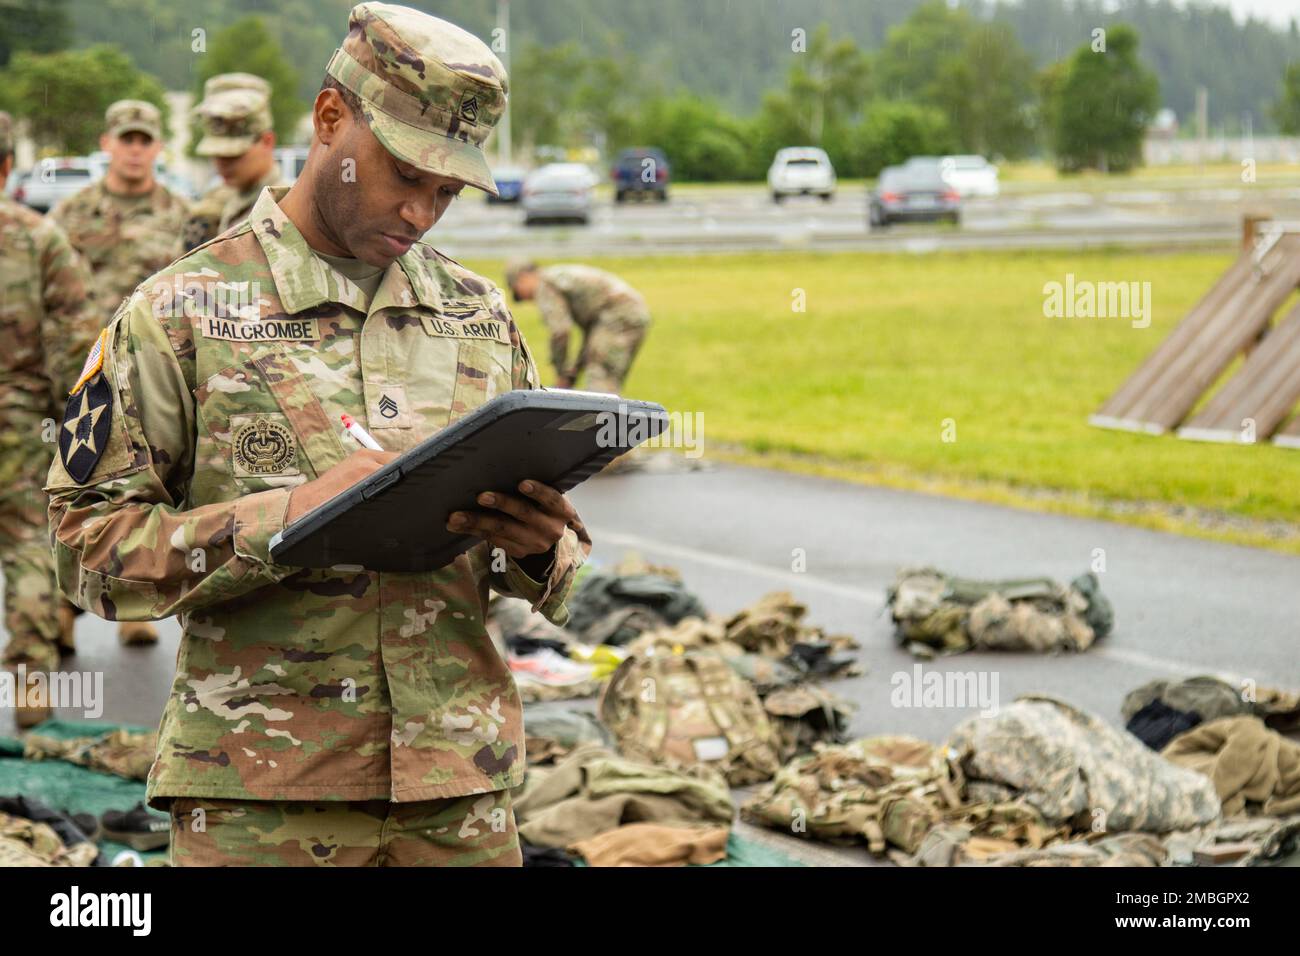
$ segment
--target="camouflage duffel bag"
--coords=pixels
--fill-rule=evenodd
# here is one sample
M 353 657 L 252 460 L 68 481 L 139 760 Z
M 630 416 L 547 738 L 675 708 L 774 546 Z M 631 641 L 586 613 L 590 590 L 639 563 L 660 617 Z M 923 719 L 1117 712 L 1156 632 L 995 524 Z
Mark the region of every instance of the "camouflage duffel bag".
M 753 688 L 732 670 L 723 658 L 706 652 L 635 654 L 621 664 L 603 689 L 597 710 L 602 721 L 615 736 L 623 755 L 675 768 L 710 767 L 723 773 L 731 785 L 738 786 L 770 779 L 779 768 L 777 736 Z

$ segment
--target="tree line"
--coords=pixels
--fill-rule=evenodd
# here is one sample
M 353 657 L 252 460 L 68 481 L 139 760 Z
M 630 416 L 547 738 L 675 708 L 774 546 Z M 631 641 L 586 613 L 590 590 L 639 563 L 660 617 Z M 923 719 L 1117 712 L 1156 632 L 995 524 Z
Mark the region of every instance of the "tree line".
M 667 83 L 662 60 L 639 55 L 616 34 L 549 44 L 532 40 L 512 50 L 512 133 L 517 150 L 527 154 L 543 146 L 580 147 L 596 144 L 608 154 L 623 146 L 654 145 L 667 151 L 677 178 L 695 180 L 760 180 L 777 148 L 794 144 L 825 147 L 841 176 L 871 176 L 911 155 L 966 152 L 1010 160 L 1033 154 L 1049 154 L 1063 171 L 1094 168 L 1123 172 L 1139 161 L 1142 137 L 1162 100 L 1157 75 L 1144 65 L 1138 33 L 1123 23 L 1092 29 L 1077 47 L 1041 70 L 1007 20 L 950 7 L 944 0 L 924 0 L 901 22 L 886 29 L 879 48 L 869 51 L 824 24 L 811 32 L 795 26 L 783 40 L 784 79 L 750 110 Z M 42 0 L 19 31 L 0 29 L 0 106 L 30 121 L 38 142 L 57 152 L 91 151 L 108 102 L 128 95 L 162 104 L 162 84 L 112 44 L 65 50 L 71 0 Z M 275 90 L 272 108 L 280 140 L 287 142 L 320 77 L 297 70 L 290 42 L 269 18 L 254 14 L 188 40 L 202 45 L 201 56 L 190 55 L 189 84 L 197 94 L 208 76 L 231 69 L 267 76 Z M 1266 114 L 1285 132 L 1300 132 L 1300 66 L 1299 60 L 1274 80 L 1278 95 Z M 183 24 L 170 21 L 154 29 L 180 30 Z M 100 0 L 109 8 L 126 0 Z M 34 0 L 1 0 L 22 6 Z

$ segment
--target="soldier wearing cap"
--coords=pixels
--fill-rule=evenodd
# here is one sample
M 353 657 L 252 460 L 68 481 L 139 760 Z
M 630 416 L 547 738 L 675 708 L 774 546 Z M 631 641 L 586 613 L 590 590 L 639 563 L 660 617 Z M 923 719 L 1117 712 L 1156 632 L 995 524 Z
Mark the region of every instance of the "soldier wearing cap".
M 271 89 L 267 80 L 248 73 L 229 73 L 212 77 L 205 84 L 203 100 L 195 109 L 204 134 L 196 148 L 198 155 L 212 157 L 217 172 L 223 181 L 193 205 L 183 231 L 184 248 L 189 251 L 244 220 L 263 189 L 282 185 L 283 179 L 274 155 L 275 140 L 269 103 Z
M 87 261 L 92 272 L 91 307 L 105 325 L 123 299 L 144 279 L 168 264 L 181 253 L 179 235 L 188 210 L 187 201 L 156 180 L 153 166 L 163 147 L 160 110 L 150 102 L 136 100 L 119 100 L 110 105 L 106 113 L 106 131 L 100 137 L 100 148 L 108 153 L 108 169 L 102 178 L 60 203 L 49 215 L 66 231 L 71 242 Z M 122 622 L 118 631 L 122 645 L 154 644 L 159 637 L 154 626 L 141 622 Z M 73 625 L 70 607 L 62 614 L 63 641 L 71 645 Z
M 542 268 L 527 260 L 514 260 L 507 266 L 506 281 L 516 302 L 535 300 L 550 335 L 550 354 L 560 388 L 571 388 L 582 375 L 586 390 L 619 394 L 631 366 L 649 328 L 651 318 L 643 297 L 620 277 L 583 264 L 560 264 Z M 584 337 L 575 359 L 569 359 L 571 333 L 576 325 Z
M 0 354 L 0 567 L 4 580 L 4 627 L 10 637 L 3 653 L 3 666 L 17 674 L 25 675 L 15 714 L 20 729 L 50 717 L 49 701 L 40 693 L 48 684 L 30 679 L 59 667 L 60 637 L 57 590 L 49 546 L 45 496 L 41 489 L 67 394 L 75 383 L 85 355 L 95 340 L 101 322 L 86 306 L 90 275 L 58 225 L 0 195 L 0 307 L 0 324 L 5 330 L 4 350 Z M 12 170 L 14 145 L 10 115 L 0 112 L 0 190 Z
M 536 365 L 498 289 L 421 241 L 464 187 L 495 188 L 481 146 L 507 103 L 507 78 L 499 61 L 482 42 L 454 25 L 408 8 L 364 2 L 351 11 L 347 38 L 331 60 L 313 108 L 314 134 L 305 168 L 292 188 L 264 190 L 247 221 L 177 261 L 138 290 L 108 329 L 102 363 L 69 403 L 68 414 L 96 443 L 65 444 L 49 473 L 52 536 L 61 586 L 83 606 L 105 616 L 139 620 L 181 614 L 184 631 L 148 786 L 150 804 L 173 813 L 173 864 L 519 865 L 521 859 L 510 797 L 525 769 L 522 704 L 508 667 L 483 625 L 490 589 L 523 599 L 558 625 L 567 620 L 566 595 L 592 543 L 567 497 L 536 480 L 482 491 L 474 508 L 453 514 L 431 501 L 432 518 L 480 541 L 436 573 L 285 567 L 271 560 L 269 541 L 288 524 L 499 393 L 540 387 Z M 359 450 L 339 425 L 343 413 L 363 424 L 385 451 Z

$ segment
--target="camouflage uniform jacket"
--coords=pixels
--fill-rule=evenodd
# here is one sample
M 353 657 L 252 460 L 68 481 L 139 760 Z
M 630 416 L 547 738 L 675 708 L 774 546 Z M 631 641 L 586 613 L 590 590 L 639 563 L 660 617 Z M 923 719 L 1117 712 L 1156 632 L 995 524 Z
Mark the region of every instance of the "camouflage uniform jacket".
M 536 303 L 550 335 L 550 351 L 552 362 L 557 369 L 567 369 L 567 353 L 570 334 L 575 325 L 588 336 L 602 318 L 616 318 L 631 325 L 649 325 L 649 314 L 643 298 L 637 291 L 617 276 L 593 267 L 579 264 L 565 264 L 541 268 L 538 273 L 540 280 L 536 294 Z
M 157 182 L 146 202 L 143 197 L 122 197 L 109 192 L 101 179 L 60 203 L 49 215 L 64 228 L 72 245 L 86 258 L 92 272 L 92 308 L 105 324 L 122 300 L 143 280 L 167 265 L 181 253 L 180 233 L 188 211 L 187 201 Z
M 270 563 L 268 542 L 282 528 L 291 488 L 343 461 L 354 449 L 338 424 L 341 412 L 353 415 L 389 450 L 404 451 L 501 392 L 538 386 L 537 370 L 498 289 L 420 242 L 389 267 L 367 310 L 362 290 L 317 257 L 276 203 L 286 190 L 267 190 L 259 199 L 248 222 L 176 262 L 136 290 L 108 329 L 103 374 L 113 395 L 111 437 L 84 483 L 72 479 L 60 457 L 50 470 L 51 526 L 60 586 L 78 605 L 110 619 L 155 619 L 180 613 L 184 633 L 147 792 L 154 807 L 176 796 L 256 800 L 432 800 L 515 787 L 525 771 L 522 710 L 514 681 L 484 629 L 489 587 L 526 600 L 558 625 L 567 621 L 566 596 L 584 553 L 571 529 L 558 543 L 547 581 L 533 582 L 512 559 L 496 571 L 484 542 L 437 572 L 404 574 L 292 568 Z
M 40 482 L 33 470 L 42 474 L 49 461 L 50 445 L 42 440 L 42 422 L 61 418 L 67 396 L 101 325 L 84 306 L 91 275 L 58 226 L 33 211 L 8 200 L 0 199 L 0 321 L 5 343 L 0 363 L 0 488 L 12 489 L 21 484 L 35 488 Z
M 182 231 L 184 248 L 187 252 L 246 220 L 254 204 L 264 188 L 285 185 L 278 166 L 273 166 L 270 173 L 247 190 L 240 191 L 224 184 L 214 187 L 192 205 Z

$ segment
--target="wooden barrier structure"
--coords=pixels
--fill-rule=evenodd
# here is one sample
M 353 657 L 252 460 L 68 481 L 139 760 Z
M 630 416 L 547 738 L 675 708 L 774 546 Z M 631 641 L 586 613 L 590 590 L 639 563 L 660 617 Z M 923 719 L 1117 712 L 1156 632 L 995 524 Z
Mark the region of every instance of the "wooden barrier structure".
M 1239 258 L 1137 370 L 1089 420 L 1095 426 L 1159 434 L 1178 427 L 1240 352 L 1250 355 L 1226 387 L 1177 433 L 1184 438 L 1223 441 L 1254 441 L 1269 437 L 1300 398 L 1300 306 L 1293 310 L 1275 329 L 1269 330 L 1272 317 L 1300 285 L 1300 223 L 1272 223 L 1261 217 L 1248 217 L 1243 224 L 1243 252 Z M 1299 430 L 1293 436 L 1300 447 Z

